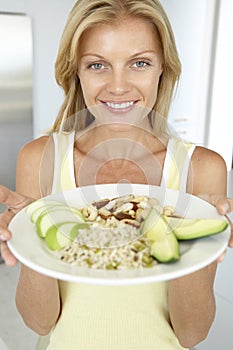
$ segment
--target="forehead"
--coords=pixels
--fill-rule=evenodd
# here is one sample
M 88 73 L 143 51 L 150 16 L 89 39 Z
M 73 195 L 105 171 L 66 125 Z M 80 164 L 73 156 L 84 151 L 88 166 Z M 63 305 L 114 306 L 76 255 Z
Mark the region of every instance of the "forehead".
M 150 50 L 157 52 L 161 52 L 161 48 L 159 36 L 153 24 L 146 19 L 132 18 L 126 18 L 119 23 L 107 24 L 98 24 L 93 26 L 84 32 L 80 39 L 79 46 L 79 53 L 81 56 L 86 53 L 95 51 L 95 50 L 107 52 L 122 51 L 131 50 L 136 52 Z

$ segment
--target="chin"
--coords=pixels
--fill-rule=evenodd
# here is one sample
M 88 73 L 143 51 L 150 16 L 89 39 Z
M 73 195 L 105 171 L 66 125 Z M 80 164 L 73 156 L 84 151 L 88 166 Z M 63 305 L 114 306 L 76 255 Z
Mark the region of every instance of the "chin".
M 108 129 L 115 132 L 127 132 L 131 131 L 138 126 L 126 123 L 119 123 L 115 122 L 113 123 L 109 123 L 105 125 L 107 129 Z

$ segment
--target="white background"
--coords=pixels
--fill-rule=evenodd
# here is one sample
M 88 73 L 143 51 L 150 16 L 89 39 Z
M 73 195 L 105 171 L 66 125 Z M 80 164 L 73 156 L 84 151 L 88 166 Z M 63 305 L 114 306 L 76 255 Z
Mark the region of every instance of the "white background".
M 232 22 L 233 0 L 224 0 L 216 1 L 219 5 L 217 16 L 215 18 L 215 0 L 163 0 L 162 2 L 166 8 L 174 28 L 184 70 L 178 95 L 171 110 L 170 120 L 179 130 L 184 137 L 205 145 L 216 150 L 222 154 L 227 162 L 229 169 L 231 165 L 233 142 L 231 122 L 232 118 L 231 93 L 233 52 L 232 47 L 233 21 Z M 56 117 L 58 109 L 62 100 L 62 93 L 55 83 L 54 76 L 54 64 L 58 48 L 59 39 L 63 29 L 69 10 L 75 1 L 71 0 L 13 0 L 9 1 L 0 0 L 0 11 L 25 13 L 31 17 L 33 32 L 34 58 L 33 74 L 34 84 L 33 92 L 34 130 L 34 137 L 38 136 L 52 124 Z M 231 349 L 233 342 L 233 296 L 232 251 L 230 251 L 224 263 L 220 266 L 216 284 L 216 289 L 218 308 L 217 317 L 208 339 L 197 347 L 198 350 L 207 350 Z M 23 338 L 25 342 L 27 338 L 27 331 L 22 328 Z M 14 338 L 14 346 L 17 344 Z

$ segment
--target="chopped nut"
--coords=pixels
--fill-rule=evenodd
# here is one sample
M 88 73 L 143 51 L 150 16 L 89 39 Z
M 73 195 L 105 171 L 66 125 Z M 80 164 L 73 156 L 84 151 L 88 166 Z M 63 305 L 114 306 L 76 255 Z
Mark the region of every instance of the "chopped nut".
M 113 215 L 112 214 L 108 209 L 105 208 L 107 207 L 103 207 L 99 209 L 99 212 L 98 212 L 101 217 L 105 219 Z
M 130 194 L 132 195 L 128 195 L 120 196 L 116 198 L 113 199 L 117 202 L 130 202 L 134 197 L 134 195 Z
M 106 198 L 107 199 L 103 199 L 98 201 L 93 202 L 92 205 L 98 209 L 100 209 L 105 206 L 110 202 L 110 199 Z
M 120 206 L 115 210 L 114 214 L 116 214 L 122 212 L 127 212 L 133 209 L 133 204 L 129 202 L 130 203 L 125 203 Z
M 172 216 L 172 215 L 174 212 L 174 208 L 170 206 L 165 206 L 163 209 L 163 215 L 168 216 Z
M 135 197 L 132 201 L 132 202 L 139 203 L 143 201 L 148 201 L 148 197 L 144 196 L 139 196 Z
M 114 212 L 114 217 L 118 219 L 118 220 L 122 220 L 127 219 L 132 220 L 135 218 L 128 213 L 122 212 L 120 212 L 115 214 Z
M 139 201 L 138 206 L 140 208 L 151 208 L 151 206 L 148 201 L 149 200 L 144 200 L 140 202 Z
M 98 212 L 96 208 L 94 206 L 90 205 L 88 206 L 84 208 L 83 207 L 82 213 L 86 219 L 90 221 L 94 221 L 97 217 L 98 216 Z
M 144 210 L 143 208 L 138 208 L 135 214 L 136 219 L 140 219 Z
M 109 203 L 105 205 L 105 208 L 110 211 L 115 207 L 116 203 L 116 202 L 113 198 L 110 202 L 109 200 Z
M 135 218 L 136 212 L 132 209 L 133 210 L 129 210 L 129 212 L 128 212 L 131 217 L 134 218 Z

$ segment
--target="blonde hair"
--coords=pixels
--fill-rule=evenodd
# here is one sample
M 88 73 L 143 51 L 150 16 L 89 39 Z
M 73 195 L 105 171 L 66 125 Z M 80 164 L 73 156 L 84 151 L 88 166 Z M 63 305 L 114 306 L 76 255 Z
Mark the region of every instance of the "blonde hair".
M 55 75 L 57 83 L 64 89 L 65 97 L 51 132 L 56 132 L 65 123 L 68 130 L 85 128 L 93 119 L 91 115 L 87 113 L 85 117 L 79 115 L 86 107 L 79 79 L 77 75 L 77 68 L 78 66 L 77 57 L 79 42 L 82 35 L 86 30 L 97 24 L 116 23 L 121 19 L 129 17 L 139 18 L 147 20 L 154 25 L 159 37 L 162 50 L 163 60 L 163 72 L 160 78 L 157 99 L 150 116 L 151 124 L 156 134 L 160 131 L 165 131 L 167 123 L 166 121 L 175 85 L 179 78 L 181 71 L 181 66 L 177 51 L 173 33 L 170 23 L 159 1 L 157 0 L 78 0 L 71 11 L 61 39 L 59 50 L 55 66 Z

